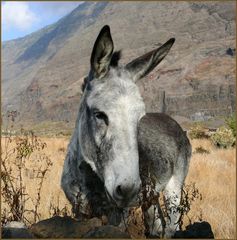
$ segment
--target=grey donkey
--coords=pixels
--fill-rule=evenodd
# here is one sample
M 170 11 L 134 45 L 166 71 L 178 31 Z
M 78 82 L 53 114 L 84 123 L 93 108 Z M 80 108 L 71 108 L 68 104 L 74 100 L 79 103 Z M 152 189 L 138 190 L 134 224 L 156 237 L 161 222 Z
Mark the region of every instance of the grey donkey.
M 61 178 L 61 185 L 67 198 L 73 206 L 73 211 L 78 213 L 78 217 L 106 215 L 110 224 L 117 225 L 121 224 L 123 211 L 136 204 L 142 184 L 149 175 L 155 180 L 155 192 L 163 191 L 165 196 L 169 201 L 170 206 L 178 208 L 181 196 L 181 190 L 188 171 L 189 161 L 191 154 L 191 148 L 188 138 L 177 122 L 165 114 L 157 113 L 145 113 L 145 106 L 136 83 L 140 79 L 152 71 L 163 59 L 167 54 L 175 41 L 173 37 L 160 47 L 132 61 L 123 67 L 117 64 L 121 53 L 113 51 L 114 47 L 109 26 L 105 25 L 100 31 L 93 48 L 90 63 L 91 70 L 85 80 L 74 132 L 69 144 Z M 172 211 L 166 221 L 165 228 L 158 216 L 157 206 L 150 206 L 144 214 L 146 225 L 149 227 L 149 235 L 160 236 L 162 232 L 164 237 L 171 237 L 179 227 L 177 223 L 180 215 L 179 211 Z M 141 173 L 145 168 L 148 174 Z

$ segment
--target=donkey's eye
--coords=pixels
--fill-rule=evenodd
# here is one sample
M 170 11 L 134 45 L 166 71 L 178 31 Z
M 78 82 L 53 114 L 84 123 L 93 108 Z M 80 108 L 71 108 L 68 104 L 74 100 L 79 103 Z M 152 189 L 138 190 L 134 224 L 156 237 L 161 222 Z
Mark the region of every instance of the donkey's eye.
M 108 125 L 108 119 L 107 115 L 103 112 L 96 111 L 95 113 L 94 111 L 94 115 L 97 120 L 101 121 L 101 120 L 105 122 L 106 125 Z

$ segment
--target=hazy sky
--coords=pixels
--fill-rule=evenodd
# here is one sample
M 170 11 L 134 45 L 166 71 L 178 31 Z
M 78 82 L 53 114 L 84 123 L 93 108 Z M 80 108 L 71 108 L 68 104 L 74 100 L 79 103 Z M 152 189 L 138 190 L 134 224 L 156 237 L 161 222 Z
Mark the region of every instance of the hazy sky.
M 55 22 L 62 17 L 67 14 L 75 8 L 81 3 L 79 2 L 70 2 L 72 1 L 66 2 L 33 2 L 29 1 L 21 2 L 16 2 L 10 1 L 12 2 L 2 2 L 2 41 L 13 39 L 17 38 L 22 37 L 35 31 L 43 27 Z

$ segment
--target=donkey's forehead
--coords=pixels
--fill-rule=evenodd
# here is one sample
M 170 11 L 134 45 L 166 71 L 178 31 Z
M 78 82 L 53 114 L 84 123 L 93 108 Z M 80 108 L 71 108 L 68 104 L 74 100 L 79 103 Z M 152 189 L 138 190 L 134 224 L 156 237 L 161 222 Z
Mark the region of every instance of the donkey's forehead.
M 104 78 L 100 79 L 96 79 L 91 82 L 91 89 L 88 96 L 87 100 L 87 104 L 91 107 L 104 107 L 108 109 L 113 108 L 115 104 L 117 104 L 118 100 L 125 97 L 129 100 L 134 101 L 138 105 L 143 105 L 143 101 L 140 95 L 139 90 L 135 83 L 131 79 L 128 73 L 122 69 L 114 69 L 112 68 L 109 72 Z

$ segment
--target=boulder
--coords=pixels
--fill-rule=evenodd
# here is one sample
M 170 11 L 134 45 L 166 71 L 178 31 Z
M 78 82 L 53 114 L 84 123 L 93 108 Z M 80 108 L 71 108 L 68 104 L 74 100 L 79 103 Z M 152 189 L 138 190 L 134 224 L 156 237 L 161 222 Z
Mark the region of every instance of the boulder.
M 2 238 L 7 239 L 17 238 L 18 239 L 28 239 L 33 238 L 33 236 L 29 231 L 23 222 L 13 221 L 12 222 L 8 222 L 2 229 Z
M 96 228 L 89 231 L 89 232 L 82 236 L 84 238 L 127 238 L 125 239 L 131 238 L 129 234 L 123 231 L 118 227 L 117 227 L 110 225 L 104 225 L 106 226 L 96 227 Z
M 97 218 L 93 218 L 88 220 L 85 220 L 80 222 L 73 219 L 69 217 L 64 217 L 56 216 L 49 219 L 44 220 L 32 225 L 30 229 L 30 231 L 35 237 L 40 238 L 80 238 L 84 235 L 89 231 L 94 229 L 94 228 L 102 226 L 102 222 L 101 220 Z
M 208 238 L 214 239 L 214 235 L 212 231 L 211 226 L 208 222 L 202 221 L 204 222 L 196 222 L 193 224 L 188 225 L 184 231 L 177 231 L 175 234 L 174 238 L 197 238 L 201 239 Z

